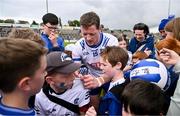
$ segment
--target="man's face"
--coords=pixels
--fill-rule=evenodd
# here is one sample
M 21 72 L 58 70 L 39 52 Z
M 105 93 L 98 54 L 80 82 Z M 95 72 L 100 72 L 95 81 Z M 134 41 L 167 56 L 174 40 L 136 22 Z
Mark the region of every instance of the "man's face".
M 52 25 L 49 23 L 43 25 L 44 33 L 48 35 L 50 35 L 52 33 L 56 33 L 58 29 L 57 25 Z
M 138 41 L 143 41 L 145 39 L 145 35 L 144 30 L 135 30 L 134 33 L 135 36 Z
M 36 71 L 34 75 L 31 79 L 30 82 L 32 83 L 30 85 L 33 92 L 33 94 L 31 95 L 33 95 L 39 92 L 43 85 L 45 76 L 47 75 L 46 68 L 47 64 L 46 60 L 46 56 L 45 55 L 41 57 L 40 60 L 40 68 Z
M 85 28 L 82 26 L 81 27 L 81 31 L 82 35 L 85 39 L 85 40 L 88 44 L 89 45 L 95 45 L 99 42 L 100 38 L 100 29 L 97 29 L 95 25 L 92 25 L 92 26 Z

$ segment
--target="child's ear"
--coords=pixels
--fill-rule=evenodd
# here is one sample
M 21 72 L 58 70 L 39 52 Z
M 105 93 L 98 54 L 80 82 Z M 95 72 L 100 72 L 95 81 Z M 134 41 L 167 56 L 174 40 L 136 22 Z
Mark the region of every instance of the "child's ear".
M 51 76 L 47 76 L 45 79 L 48 84 L 54 84 L 53 78 Z
M 115 66 L 117 70 L 121 70 L 122 64 L 121 62 L 118 62 Z
M 31 89 L 30 82 L 31 78 L 29 77 L 25 77 L 21 79 L 18 84 L 18 87 L 23 90 L 28 91 Z

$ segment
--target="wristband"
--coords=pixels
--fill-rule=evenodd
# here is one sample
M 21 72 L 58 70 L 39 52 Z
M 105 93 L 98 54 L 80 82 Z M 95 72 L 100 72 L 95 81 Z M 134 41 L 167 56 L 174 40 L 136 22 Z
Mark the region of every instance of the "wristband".
M 103 83 L 104 85 L 105 81 L 103 77 L 99 77 L 99 78 L 101 82 L 102 85 Z
M 98 79 L 100 78 L 94 78 L 96 79 L 98 83 L 98 87 L 100 87 L 102 84 L 100 80 Z

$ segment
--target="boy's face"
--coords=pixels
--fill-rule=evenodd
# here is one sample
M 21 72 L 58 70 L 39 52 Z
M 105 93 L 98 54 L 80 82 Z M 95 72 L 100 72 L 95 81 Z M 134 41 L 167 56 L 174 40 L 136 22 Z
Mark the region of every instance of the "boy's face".
M 50 76 L 51 80 L 49 83 L 51 85 L 57 90 L 54 91 L 59 92 L 60 92 L 67 89 L 71 89 L 72 88 L 75 77 L 74 73 L 67 74 L 63 74 L 57 73 L 55 74 L 54 74 Z
M 47 64 L 46 60 L 46 56 L 45 55 L 41 57 L 40 60 L 40 68 L 36 71 L 34 75 L 30 81 L 31 82 L 30 85 L 32 89 L 33 95 L 39 92 L 43 85 L 45 76 L 47 75 L 46 68 Z
M 58 29 L 57 25 L 52 25 L 49 23 L 45 24 L 44 23 L 43 27 L 45 34 L 50 35 L 52 33 L 56 33 Z
M 82 35 L 85 39 L 85 40 L 88 44 L 89 45 L 95 45 L 99 42 L 100 38 L 100 29 L 97 29 L 95 25 L 93 25 L 87 28 L 83 28 L 85 27 L 81 26 L 81 31 Z
M 113 66 L 108 62 L 108 60 L 105 61 L 101 56 L 100 59 L 100 68 L 103 72 L 103 74 L 107 75 L 109 77 L 114 77 L 115 73 L 115 67 L 111 67 Z

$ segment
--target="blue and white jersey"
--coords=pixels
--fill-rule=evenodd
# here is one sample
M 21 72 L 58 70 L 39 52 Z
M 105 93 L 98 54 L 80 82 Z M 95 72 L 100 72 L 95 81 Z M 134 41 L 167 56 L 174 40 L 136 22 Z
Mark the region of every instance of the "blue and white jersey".
M 16 115 L 14 116 L 23 115 L 21 116 L 26 115 L 32 116 L 35 115 L 35 111 L 32 109 L 26 109 L 28 110 L 13 107 L 5 106 L 7 105 L 2 104 L 1 99 L 0 97 L 0 115 Z
M 37 94 L 36 93 L 35 104 L 36 115 L 40 115 L 40 116 L 44 115 L 57 116 L 76 116 L 77 114 L 60 105 L 53 102 L 47 98 L 47 97 L 42 90 Z M 59 95 L 54 93 L 48 93 L 54 96 L 64 100 L 80 107 L 82 107 L 88 104 L 89 104 L 90 100 L 89 95 L 89 91 L 88 89 L 84 89 L 84 87 L 80 79 L 75 79 L 75 81 L 72 88 Z
M 74 61 L 77 62 L 85 64 L 89 69 L 89 73 L 94 76 L 97 77 L 99 77 L 102 72 L 100 69 L 100 54 L 101 50 L 105 48 L 107 46 L 118 46 L 118 42 L 117 38 L 110 34 L 106 33 L 100 33 L 100 41 L 97 45 L 91 46 L 89 46 L 86 42 L 84 38 L 82 38 L 76 42 L 74 49 L 72 52 L 72 56 Z

